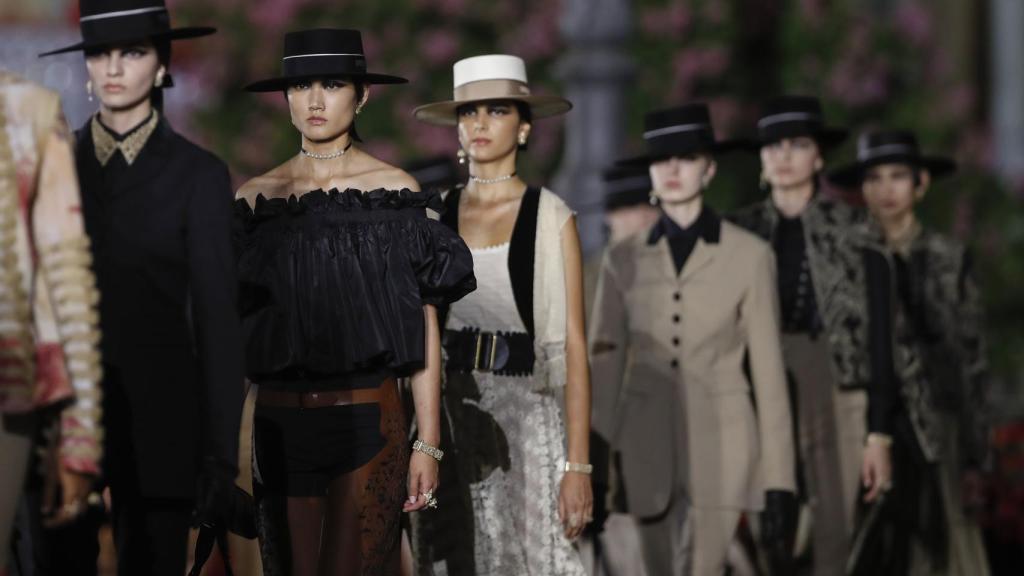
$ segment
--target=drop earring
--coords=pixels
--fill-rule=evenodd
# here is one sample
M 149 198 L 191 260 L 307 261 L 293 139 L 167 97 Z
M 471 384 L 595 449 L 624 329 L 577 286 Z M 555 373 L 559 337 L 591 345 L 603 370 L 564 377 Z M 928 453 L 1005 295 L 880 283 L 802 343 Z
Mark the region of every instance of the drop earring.
M 660 202 L 655 192 L 653 190 L 649 192 L 649 204 L 654 207 L 658 206 Z
M 88 99 L 90 102 L 94 101 L 93 88 L 93 82 L 90 80 L 86 82 L 85 88 L 87 95 Z
M 465 150 L 460 147 L 456 154 L 458 159 L 458 164 L 462 165 L 466 164 L 466 159 L 467 155 L 465 151 Z
M 524 133 L 520 133 L 519 136 L 518 140 L 518 144 L 521 146 L 525 146 L 527 143 L 527 135 Z
M 154 81 L 154 88 L 158 88 L 162 87 L 164 79 L 164 72 L 160 70 L 157 74 Z

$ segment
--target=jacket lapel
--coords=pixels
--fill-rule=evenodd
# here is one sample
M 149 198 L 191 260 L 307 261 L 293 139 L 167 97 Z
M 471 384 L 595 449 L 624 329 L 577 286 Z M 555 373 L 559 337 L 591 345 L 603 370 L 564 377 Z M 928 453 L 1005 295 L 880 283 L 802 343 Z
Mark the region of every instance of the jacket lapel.
M 685 283 L 701 270 L 710 264 L 713 260 L 716 247 L 708 243 L 703 239 L 699 239 L 694 247 L 694 249 L 684 265 L 679 278 L 679 283 Z M 671 254 L 668 259 L 671 261 Z

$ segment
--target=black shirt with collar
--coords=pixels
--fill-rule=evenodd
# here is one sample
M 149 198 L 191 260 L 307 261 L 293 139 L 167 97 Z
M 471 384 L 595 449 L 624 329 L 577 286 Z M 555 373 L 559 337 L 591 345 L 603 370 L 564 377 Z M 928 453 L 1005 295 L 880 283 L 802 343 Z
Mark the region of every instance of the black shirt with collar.
M 705 206 L 696 220 L 689 226 L 685 228 L 681 227 L 666 214 L 662 212 L 661 216 L 652 229 L 647 243 L 653 245 L 663 237 L 667 237 L 677 275 L 681 272 L 686 262 L 696 246 L 698 239 L 703 239 L 706 243 L 715 244 L 719 243 L 721 228 L 721 218 L 709 207 Z

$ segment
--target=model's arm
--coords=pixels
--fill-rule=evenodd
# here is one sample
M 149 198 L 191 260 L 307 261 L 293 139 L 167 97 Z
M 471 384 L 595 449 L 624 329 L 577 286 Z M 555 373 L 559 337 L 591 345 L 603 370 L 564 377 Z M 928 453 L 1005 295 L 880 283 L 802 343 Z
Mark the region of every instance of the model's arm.
M 989 394 L 990 379 L 983 325 L 983 309 L 981 304 L 980 291 L 974 279 L 970 255 L 966 250 L 962 257 L 958 282 L 955 324 L 952 328 L 956 348 L 960 354 L 962 397 L 960 428 L 962 463 L 966 469 L 982 470 L 988 466 L 989 432 L 991 413 Z
M 570 218 L 563 227 L 561 238 L 565 275 L 566 305 L 566 373 L 565 404 L 568 447 L 568 461 L 575 464 L 588 464 L 591 405 L 590 381 L 584 321 L 582 258 L 579 239 L 574 218 Z M 566 536 L 571 539 L 578 537 L 592 517 L 593 498 L 589 474 L 569 471 L 563 476 L 559 505 L 559 510 Z
M 425 330 L 425 366 L 411 377 L 411 382 L 415 411 L 418 439 L 430 446 L 445 449 L 440 446 L 440 389 L 441 369 L 440 332 L 436 308 L 432 305 L 425 305 L 423 309 Z M 413 451 L 411 456 L 408 489 L 409 500 L 405 502 L 403 507 L 406 512 L 422 509 L 427 503 L 426 493 L 434 491 L 438 484 L 438 462 L 428 455 L 418 451 Z
M 233 225 L 232 201 L 233 197 L 228 169 L 221 162 L 212 160 L 197 168 L 196 183 L 186 210 L 186 246 L 190 289 L 192 329 L 199 361 L 202 380 L 203 461 L 197 497 L 197 521 L 213 523 L 220 521 L 237 471 L 239 432 L 244 394 L 244 384 L 241 333 L 237 302 L 237 277 L 232 235 Z
M 74 401 L 61 412 L 58 474 L 62 490 L 62 506 L 58 509 L 55 502 L 46 502 L 45 507 L 54 509 L 54 516 L 48 519 L 50 526 L 71 522 L 85 508 L 84 504 L 92 485 L 93 477 L 99 473 L 102 447 L 101 411 L 102 403 L 100 383 L 102 371 L 98 346 L 100 336 L 97 311 L 98 297 L 91 265 L 91 255 L 82 220 L 79 190 L 68 128 L 60 112 L 60 101 L 54 96 L 51 108 L 50 130 L 42 135 L 40 177 L 32 215 L 34 240 L 40 259 L 42 281 L 56 316 L 65 364 L 74 392 Z
M 745 327 L 753 389 L 756 400 L 765 490 L 795 491 L 795 449 L 792 434 L 792 419 L 780 339 L 779 313 L 774 255 L 767 248 L 756 262 L 749 291 L 743 302 L 741 314 Z

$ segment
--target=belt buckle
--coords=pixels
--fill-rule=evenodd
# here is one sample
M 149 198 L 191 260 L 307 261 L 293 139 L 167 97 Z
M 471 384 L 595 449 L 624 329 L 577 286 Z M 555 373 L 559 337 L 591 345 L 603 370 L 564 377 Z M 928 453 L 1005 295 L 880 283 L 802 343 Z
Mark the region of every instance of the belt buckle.
M 311 392 L 309 393 L 299 393 L 299 406 L 303 409 L 317 408 L 321 393 L 319 392 Z
M 478 332 L 476 335 L 476 339 L 473 371 L 489 372 L 492 371 L 496 355 L 497 345 L 497 334 L 492 333 Z M 489 348 L 486 352 L 487 363 L 486 366 L 481 366 L 481 352 L 484 351 L 484 340 L 489 337 Z

